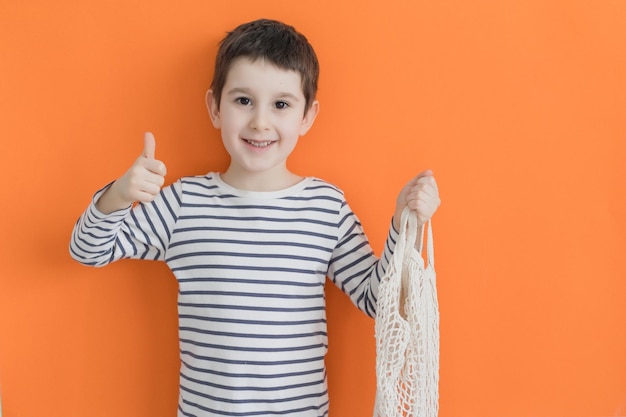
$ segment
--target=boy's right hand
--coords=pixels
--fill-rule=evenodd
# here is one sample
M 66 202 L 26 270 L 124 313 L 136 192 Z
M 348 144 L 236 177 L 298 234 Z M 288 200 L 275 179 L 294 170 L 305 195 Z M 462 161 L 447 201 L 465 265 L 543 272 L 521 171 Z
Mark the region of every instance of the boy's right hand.
M 155 139 L 152 133 L 146 132 L 144 135 L 144 148 L 142 153 L 124 175 L 114 182 L 109 189 L 105 191 L 96 203 L 96 208 L 103 213 L 107 214 L 127 207 L 136 202 L 149 202 L 153 200 L 159 192 L 165 181 L 166 168 L 163 162 L 155 159 L 155 150 L 156 146 Z

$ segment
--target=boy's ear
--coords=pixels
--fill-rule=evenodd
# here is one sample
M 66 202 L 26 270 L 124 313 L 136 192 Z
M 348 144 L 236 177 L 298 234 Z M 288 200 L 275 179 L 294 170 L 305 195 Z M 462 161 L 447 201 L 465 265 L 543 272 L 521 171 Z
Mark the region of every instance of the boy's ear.
M 209 113 L 213 126 L 217 129 L 221 129 L 221 123 L 219 109 L 217 104 L 217 100 L 216 100 L 212 90 L 210 88 L 206 94 L 205 98 L 207 109 Z
M 309 131 L 313 124 L 319 112 L 319 103 L 316 99 L 305 113 L 300 130 L 300 136 L 305 135 Z

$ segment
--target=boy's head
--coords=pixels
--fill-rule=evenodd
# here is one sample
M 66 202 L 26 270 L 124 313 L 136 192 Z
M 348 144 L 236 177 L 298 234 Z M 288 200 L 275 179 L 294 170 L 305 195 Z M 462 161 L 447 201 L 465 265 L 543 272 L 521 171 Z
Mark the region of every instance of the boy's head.
M 274 65 L 280 69 L 294 71 L 300 75 L 303 93 L 305 98 L 305 111 L 309 109 L 316 97 L 319 68 L 317 57 L 312 47 L 304 36 L 296 31 L 293 27 L 277 21 L 265 19 L 261 19 L 240 25 L 231 32 L 222 40 L 216 57 L 214 77 L 211 85 L 211 89 L 219 109 L 222 92 L 231 64 L 236 58 L 245 57 L 252 61 L 263 60 Z

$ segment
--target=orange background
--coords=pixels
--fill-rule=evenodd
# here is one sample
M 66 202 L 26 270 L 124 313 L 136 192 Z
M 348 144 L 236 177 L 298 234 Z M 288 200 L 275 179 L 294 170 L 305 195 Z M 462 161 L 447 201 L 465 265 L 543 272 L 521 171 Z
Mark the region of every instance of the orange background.
M 4 417 L 167 417 L 175 415 L 178 378 L 176 284 L 164 264 L 124 261 L 103 269 L 89 269 L 70 260 L 67 249 L 72 226 L 96 189 L 120 175 L 141 151 L 144 130 L 156 133 L 158 157 L 168 164 L 168 183 L 181 176 L 225 168 L 227 160 L 217 132 L 211 126 L 203 102 L 211 77 L 217 42 L 233 26 L 262 16 L 284 20 L 305 33 L 317 51 L 322 67 L 319 96 L 322 113 L 291 159 L 291 167 L 301 174 L 321 177 L 341 186 L 363 223 L 375 250 L 380 254 L 398 190 L 417 172 L 432 167 L 438 179 L 443 203 L 434 221 L 441 323 L 440 417 L 626 416 L 626 2 L 621 0 L 333 1 L 300 2 L 183 0 L 89 1 L 4 0 L 0 2 L 0 168 L 2 172 L 0 314 L 0 379 Z M 371 416 L 375 386 L 373 322 L 360 313 L 335 288 L 329 288 L 330 374 L 331 416 Z

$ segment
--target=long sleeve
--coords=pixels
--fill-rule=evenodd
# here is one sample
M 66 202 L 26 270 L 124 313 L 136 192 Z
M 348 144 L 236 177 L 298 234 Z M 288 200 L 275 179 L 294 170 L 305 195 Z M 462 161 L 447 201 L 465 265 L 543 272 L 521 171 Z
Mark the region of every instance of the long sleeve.
M 328 274 L 333 283 L 346 293 L 357 307 L 371 317 L 375 317 L 378 287 L 393 253 L 398 233 L 391 224 L 382 255 L 379 259 L 373 252 L 361 224 L 346 202 L 341 205 L 339 225 L 338 241 L 333 253 Z
M 91 266 L 103 266 L 123 258 L 158 260 L 163 260 L 180 205 L 180 184 L 176 183 L 163 189 L 157 198 L 151 203 L 137 205 L 133 208 L 129 207 L 109 214 L 103 214 L 97 209 L 95 204 L 108 187 L 103 188 L 95 194 L 91 203 L 75 224 L 70 243 L 70 254 L 74 259 L 83 264 Z
M 163 191 L 152 203 L 140 205 L 107 215 L 99 213 L 93 202 L 75 225 L 70 248 L 73 257 L 84 264 L 99 266 L 124 258 L 164 260 L 178 281 L 179 338 L 181 359 L 179 415 L 196 415 L 217 410 L 227 410 L 234 415 L 293 415 L 312 417 L 328 414 L 328 392 L 324 359 L 328 346 L 324 289 L 327 276 L 352 299 L 355 305 L 371 317 L 375 315 L 379 283 L 394 249 L 397 232 L 391 229 L 381 259 L 373 253 L 359 221 L 345 201 L 343 192 L 327 182 L 310 177 L 287 189 L 274 192 L 256 192 L 237 190 L 224 183 L 218 174 L 209 173 L 205 176 L 183 178 Z

